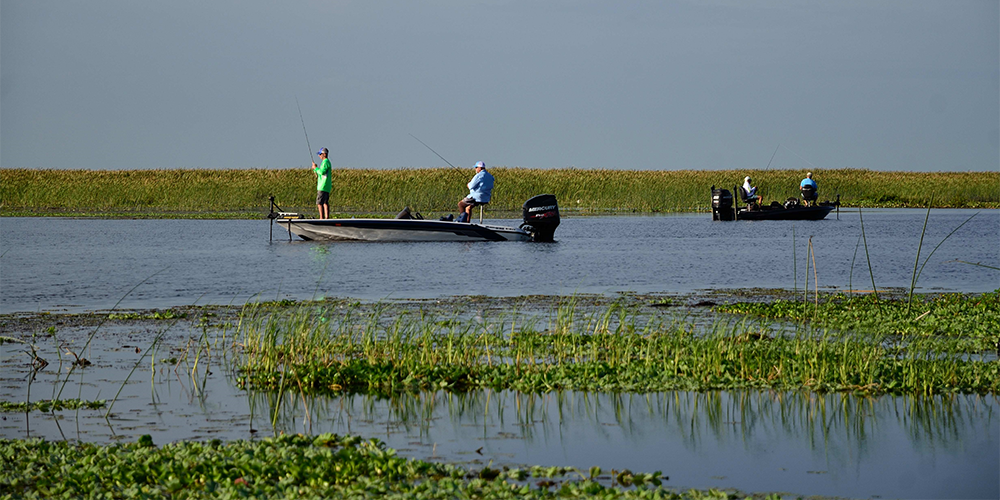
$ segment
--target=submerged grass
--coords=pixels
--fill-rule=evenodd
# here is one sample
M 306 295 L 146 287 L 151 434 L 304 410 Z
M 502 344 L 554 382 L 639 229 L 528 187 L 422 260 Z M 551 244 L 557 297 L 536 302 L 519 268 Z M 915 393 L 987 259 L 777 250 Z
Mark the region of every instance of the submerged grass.
M 76 399 L 67 399 L 57 400 L 42 400 L 30 402 L 14 402 L 0 401 L 0 412 L 19 412 L 38 411 L 43 412 L 67 410 L 80 409 L 99 409 L 106 406 L 106 400 L 87 401 Z
M 661 473 L 618 472 L 604 477 L 599 467 L 592 468 L 586 475 L 577 469 L 560 467 L 535 467 L 523 469 L 492 469 L 488 465 L 477 471 L 437 463 L 401 458 L 379 441 L 327 434 L 314 437 L 285 435 L 256 441 L 177 442 L 157 447 L 147 435 L 134 443 L 109 445 L 75 444 L 37 440 L 0 440 L 0 496 L 18 498 L 86 497 L 91 498 L 411 498 L 415 499 L 462 498 L 500 499 L 505 498 L 547 498 L 566 497 L 616 499 L 649 498 L 672 499 L 733 499 L 745 496 L 717 490 L 675 492 L 663 487 Z
M 868 331 L 861 327 L 848 332 L 804 325 L 791 332 L 752 322 L 718 320 L 706 326 L 672 319 L 615 303 L 600 311 L 581 311 L 571 298 L 558 306 L 547 320 L 512 313 L 493 318 L 438 318 L 423 312 L 388 315 L 378 307 L 366 313 L 347 305 L 336 308 L 301 306 L 286 311 L 248 306 L 235 334 L 243 349 L 239 364 L 243 386 L 279 391 L 292 386 L 315 392 L 346 392 L 384 395 L 433 389 L 464 391 L 485 388 L 533 393 L 566 390 L 646 393 L 673 390 L 705 390 L 759 388 L 779 390 L 848 391 L 864 394 L 1000 393 L 1000 361 L 960 356 L 953 344 L 932 339 L 900 343 L 880 330 Z M 939 325 L 955 318 L 944 314 L 934 319 Z M 993 308 L 987 295 L 985 309 Z
M 202 218 L 255 218 L 268 211 L 270 194 L 285 209 L 309 213 L 315 209 L 314 176 L 308 168 L 292 169 L 91 171 L 73 170 L 0 169 L 0 211 L 4 215 L 51 215 Z M 555 193 L 563 210 L 572 213 L 648 213 L 710 210 L 710 186 L 730 187 L 751 174 L 767 201 L 798 197 L 798 184 L 805 171 L 777 170 L 670 171 L 630 170 L 535 169 L 498 167 L 491 170 L 498 180 L 489 209 L 495 213 L 519 213 L 521 204 L 535 194 Z M 1000 208 L 1000 172 L 923 173 L 911 172 L 880 172 L 856 169 L 813 170 L 821 189 L 821 198 L 833 199 L 839 193 L 845 206 L 882 207 L 923 207 L 932 196 L 937 207 L 964 208 Z M 436 168 L 428 169 L 334 169 L 331 202 L 332 212 L 392 215 L 406 206 L 420 212 L 453 212 L 458 201 L 468 193 L 465 186 L 471 176 L 471 169 Z

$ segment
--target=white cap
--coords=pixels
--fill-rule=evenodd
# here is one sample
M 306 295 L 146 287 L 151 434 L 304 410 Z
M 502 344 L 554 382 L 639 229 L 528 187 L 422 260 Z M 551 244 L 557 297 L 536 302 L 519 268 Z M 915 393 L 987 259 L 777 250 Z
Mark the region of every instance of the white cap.
M 483 161 L 479 161 L 475 164 L 475 168 L 485 168 L 485 164 Z
M 751 177 L 747 176 L 745 178 L 745 182 L 749 182 L 751 179 Z

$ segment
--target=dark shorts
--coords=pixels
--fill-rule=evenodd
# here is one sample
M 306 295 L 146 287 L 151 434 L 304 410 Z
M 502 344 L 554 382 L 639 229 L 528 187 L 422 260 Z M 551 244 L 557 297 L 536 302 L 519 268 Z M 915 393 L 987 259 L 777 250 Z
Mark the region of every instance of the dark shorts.
M 317 191 L 316 205 L 328 205 L 330 194 L 329 192 L 321 191 Z
M 473 197 L 467 197 L 459 202 L 460 207 L 467 207 L 471 206 L 474 207 L 485 203 L 477 202 Z

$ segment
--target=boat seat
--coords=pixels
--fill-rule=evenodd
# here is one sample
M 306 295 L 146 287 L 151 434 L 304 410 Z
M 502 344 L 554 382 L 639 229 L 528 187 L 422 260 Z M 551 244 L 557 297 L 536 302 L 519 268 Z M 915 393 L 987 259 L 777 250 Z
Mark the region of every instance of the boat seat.
M 734 186 L 735 188 L 734 190 L 739 193 L 739 197 L 741 202 L 746 205 L 748 209 L 756 205 L 756 198 L 750 197 L 745 189 L 741 186 Z

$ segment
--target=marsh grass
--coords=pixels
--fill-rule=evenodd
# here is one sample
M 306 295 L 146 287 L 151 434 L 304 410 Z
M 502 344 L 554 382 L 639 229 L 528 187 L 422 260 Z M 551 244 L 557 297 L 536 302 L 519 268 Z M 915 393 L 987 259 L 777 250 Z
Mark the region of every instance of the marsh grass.
M 387 394 L 435 389 L 465 391 L 484 388 L 535 393 L 566 390 L 646 393 L 673 390 L 703 390 L 757 388 L 782 390 L 847 391 L 868 394 L 996 393 L 1000 388 L 1000 362 L 955 356 L 957 345 L 926 336 L 919 342 L 888 341 L 884 329 L 855 328 L 847 332 L 815 322 L 780 331 L 760 322 L 718 320 L 704 327 L 614 303 L 602 310 L 580 311 L 571 297 L 558 306 L 545 323 L 534 317 L 502 313 L 495 317 L 439 319 L 424 313 L 388 315 L 378 307 L 366 314 L 349 306 L 341 309 L 307 306 L 284 311 L 248 308 L 235 335 L 243 351 L 237 363 L 244 387 L 282 391 L 285 387 L 298 386 L 304 391 Z M 815 318 L 826 318 L 820 303 L 789 306 L 810 308 Z M 989 310 L 997 299 L 988 297 L 981 307 Z M 952 319 L 933 317 L 926 324 Z
M 111 217 L 256 218 L 267 212 L 271 194 L 284 209 L 310 213 L 315 210 L 314 176 L 308 168 L 295 169 L 90 171 L 71 170 L 0 169 L 0 211 L 5 215 L 85 215 Z M 496 214 L 519 213 L 522 203 L 536 194 L 554 193 L 566 213 L 648 213 L 710 210 L 710 186 L 730 187 L 745 175 L 752 175 L 767 201 L 798 197 L 798 184 L 804 171 L 772 170 L 693 171 L 538 169 L 498 167 L 491 169 L 498 181 L 488 210 Z M 820 185 L 820 199 L 833 199 L 839 193 L 845 206 L 884 207 L 921 207 L 932 195 L 938 207 L 959 208 L 1000 207 L 1000 172 L 935 173 L 887 172 L 853 169 L 813 170 Z M 471 169 L 427 168 L 423 169 L 334 169 L 330 211 L 341 214 L 393 215 L 406 206 L 430 216 L 431 212 L 455 212 L 457 202 L 466 195 Z
M 779 299 L 766 303 L 741 302 L 717 307 L 720 312 L 743 314 L 767 319 L 808 323 L 814 328 L 830 328 L 845 332 L 863 332 L 911 342 L 910 349 L 920 346 L 948 353 L 988 353 L 996 349 L 1000 340 L 1000 290 L 981 294 L 951 294 L 907 296 L 905 300 L 880 300 L 876 295 L 850 295 L 838 294 L 828 295 L 814 306 L 801 301 Z

